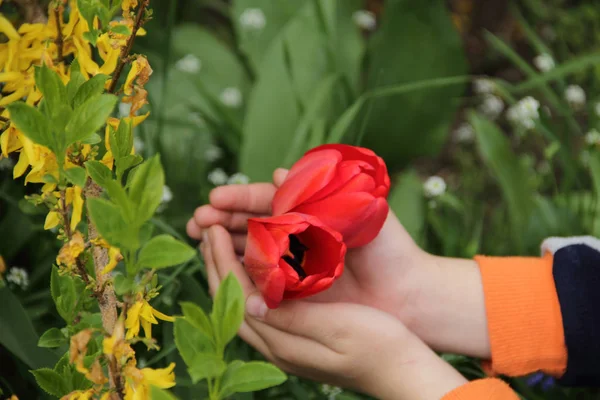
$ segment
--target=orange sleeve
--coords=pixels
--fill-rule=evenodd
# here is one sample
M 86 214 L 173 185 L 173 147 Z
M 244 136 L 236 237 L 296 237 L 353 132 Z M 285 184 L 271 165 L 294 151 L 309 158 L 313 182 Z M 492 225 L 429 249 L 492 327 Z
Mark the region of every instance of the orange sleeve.
M 494 257 L 476 256 L 475 261 L 479 264 L 483 284 L 491 352 L 491 361 L 487 366 L 491 373 L 512 376 L 520 376 L 539 371 L 559 377 L 564 373 L 567 363 L 567 356 L 561 312 L 552 272 L 552 255 L 548 254 L 542 258 L 510 257 Z
M 457 388 L 444 396 L 441 400 L 519 400 L 519 398 L 516 394 L 506 383 L 501 380 L 493 378 L 487 378 L 470 382 Z

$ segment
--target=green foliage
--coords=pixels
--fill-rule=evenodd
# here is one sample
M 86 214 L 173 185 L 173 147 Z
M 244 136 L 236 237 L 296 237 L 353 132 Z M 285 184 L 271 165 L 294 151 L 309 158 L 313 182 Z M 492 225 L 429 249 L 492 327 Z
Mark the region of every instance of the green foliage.
M 138 258 L 138 263 L 143 267 L 158 269 L 180 264 L 185 262 L 192 258 L 196 254 L 195 250 L 186 244 L 168 235 L 158 235 L 149 240 L 140 251 Z
M 210 317 L 199 307 L 192 303 L 186 302 L 181 304 L 184 317 L 176 319 L 174 329 L 175 343 L 188 368 L 188 372 L 194 383 L 204 379 L 209 381 L 209 395 L 211 399 L 224 399 L 235 393 L 241 393 L 260 390 L 281 384 L 287 379 L 286 375 L 273 365 L 260 362 L 251 362 L 247 363 L 237 360 L 227 363 L 224 357 L 224 350 L 227 345 L 235 336 L 243 321 L 244 315 L 244 298 L 242 289 L 236 278 L 230 273 L 220 284 Z

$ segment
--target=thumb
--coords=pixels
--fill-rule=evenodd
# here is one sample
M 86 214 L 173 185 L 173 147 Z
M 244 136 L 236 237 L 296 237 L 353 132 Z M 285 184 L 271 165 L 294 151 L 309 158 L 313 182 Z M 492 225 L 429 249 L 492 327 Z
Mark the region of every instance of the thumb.
M 289 172 L 289 170 L 282 168 L 278 168 L 274 171 L 273 176 L 273 180 L 274 184 L 276 187 L 280 187 L 283 183 Z

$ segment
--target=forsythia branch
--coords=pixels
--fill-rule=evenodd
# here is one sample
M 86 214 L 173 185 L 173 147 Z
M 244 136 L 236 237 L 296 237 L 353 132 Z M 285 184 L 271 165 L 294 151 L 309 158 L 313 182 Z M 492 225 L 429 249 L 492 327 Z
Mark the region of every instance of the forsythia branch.
M 101 313 L 103 327 L 109 335 L 112 335 L 118 317 L 117 312 L 117 301 L 113 287 L 106 282 L 106 276 L 103 272 L 104 267 L 108 264 L 109 260 L 108 250 L 99 246 L 93 246 L 92 253 L 96 278 L 96 289 L 97 297 Z M 119 370 L 113 365 L 109 370 L 109 378 L 110 386 L 116 390 L 118 399 L 123 399 L 122 381 Z M 85 190 L 85 194 L 86 198 L 100 197 L 103 189 L 90 179 L 88 179 Z M 99 237 L 96 228 L 88 216 L 88 239 L 91 241 Z
M 69 242 L 73 236 L 70 225 L 70 219 L 68 213 L 68 209 L 66 203 L 66 194 L 65 190 L 61 190 L 60 193 L 61 201 L 61 205 L 59 208 L 61 216 L 63 220 L 64 226 L 64 230 Z M 87 286 L 89 283 L 89 278 L 82 261 L 80 257 L 77 257 L 76 262 L 77 269 L 79 274 Z
M 136 17 L 133 27 L 132 32 L 127 41 L 125 45 L 121 49 L 118 63 L 109 86 L 108 91 L 110 93 L 114 93 L 119 79 L 125 65 L 134 43 L 138 30 L 142 26 L 144 13 L 148 6 L 149 6 L 150 0 L 143 0 L 139 6 Z
M 55 43 L 57 47 L 58 57 L 58 62 L 62 62 L 64 60 L 63 49 L 64 44 L 61 24 L 61 20 L 62 6 L 58 5 L 54 8 L 54 16 L 56 21 L 57 31 L 57 37 Z

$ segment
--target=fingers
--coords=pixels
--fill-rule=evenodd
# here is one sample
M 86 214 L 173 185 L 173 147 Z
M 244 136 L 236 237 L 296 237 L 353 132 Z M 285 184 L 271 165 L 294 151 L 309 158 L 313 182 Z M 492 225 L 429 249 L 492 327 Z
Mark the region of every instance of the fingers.
M 213 225 L 221 225 L 230 231 L 239 232 L 245 232 L 247 229 L 247 222 L 248 218 L 260 217 L 262 215 L 243 212 L 229 212 L 216 208 L 211 205 L 206 205 L 199 207 L 195 210 L 193 218 L 197 225 L 201 228 L 207 228 Z
M 235 275 L 243 289 L 246 296 L 255 291 L 255 287 L 245 271 L 243 266 L 238 259 L 231 236 L 222 226 L 216 225 L 208 230 L 207 235 L 209 246 L 211 250 L 212 261 L 215 266 L 219 279 L 224 279 L 230 272 Z
M 273 180 L 274 184 L 277 188 L 281 186 L 287 176 L 289 171 L 287 169 L 279 168 L 274 171 L 273 176 Z
M 277 187 L 270 183 L 254 183 L 246 185 L 230 185 L 218 187 L 212 190 L 209 196 L 210 203 L 217 209 L 266 215 L 271 213 L 271 203 Z
M 213 260 L 209 240 L 204 240 L 200 245 L 200 250 L 204 258 L 207 275 L 207 278 L 209 286 L 209 292 L 213 297 L 216 292 L 220 283 L 220 281 L 216 267 Z

